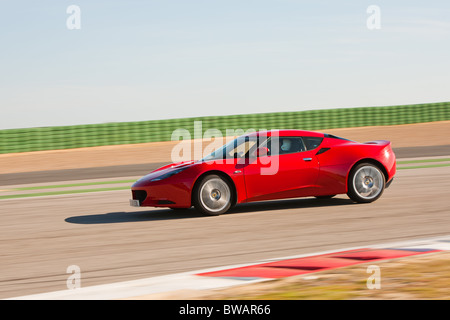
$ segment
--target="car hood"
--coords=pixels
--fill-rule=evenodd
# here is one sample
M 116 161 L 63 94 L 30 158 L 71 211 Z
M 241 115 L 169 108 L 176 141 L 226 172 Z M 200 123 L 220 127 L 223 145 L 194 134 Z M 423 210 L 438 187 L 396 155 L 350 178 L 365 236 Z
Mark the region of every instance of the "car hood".
M 154 173 L 164 171 L 164 173 L 168 172 L 171 170 L 177 169 L 188 166 L 192 165 L 197 162 L 195 160 L 191 160 L 189 161 L 185 161 L 176 163 L 172 163 L 161 167 L 151 172 L 152 173 Z
M 172 171 L 182 168 L 188 167 L 193 165 L 197 162 L 192 160 L 191 161 L 187 161 L 176 163 L 169 164 L 161 167 L 151 172 L 137 180 L 135 184 L 132 186 L 138 186 L 138 184 L 147 182 L 160 176 Z

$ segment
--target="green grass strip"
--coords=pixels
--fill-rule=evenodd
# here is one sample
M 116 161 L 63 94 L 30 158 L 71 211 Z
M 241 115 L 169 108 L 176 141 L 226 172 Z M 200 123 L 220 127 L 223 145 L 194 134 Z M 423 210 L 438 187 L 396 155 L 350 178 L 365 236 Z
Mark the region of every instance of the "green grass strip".
M 415 166 L 401 167 L 397 167 L 398 170 L 407 169 L 414 169 L 427 168 L 444 167 L 450 166 L 450 163 L 444 163 L 446 164 L 441 164 L 427 165 Z
M 450 161 L 450 158 L 443 158 L 439 159 L 431 159 L 417 160 L 413 160 L 397 161 L 397 164 L 407 164 L 420 163 L 437 162 L 443 162 Z
M 118 180 L 114 181 L 103 181 L 95 182 L 77 183 L 71 184 L 51 185 L 43 186 L 25 187 L 10 189 L 10 191 L 24 191 L 30 190 L 51 189 L 60 188 L 75 187 L 82 186 L 103 185 L 111 184 L 128 183 L 132 183 L 136 181 L 137 180 Z
M 71 194 L 88 193 L 92 192 L 109 191 L 123 190 L 130 189 L 130 187 L 128 186 L 122 186 L 120 187 L 103 188 L 91 189 L 72 190 L 58 191 L 53 191 L 37 193 L 28 194 L 24 194 L 10 195 L 0 196 L 0 200 L 6 199 L 25 198 L 31 197 L 48 196 L 58 195 Z
M 312 110 L 289 112 L 279 112 L 201 117 L 116 123 L 29 128 L 0 130 L 0 154 L 46 150 L 54 150 L 113 145 L 132 144 L 161 141 L 171 141 L 174 130 L 182 128 L 188 130 L 192 136 L 196 130 L 195 121 L 201 121 L 201 132 L 202 136 L 208 129 L 217 129 L 224 133 L 228 129 L 253 129 L 257 130 L 266 129 L 289 129 L 320 130 L 336 128 L 343 128 L 396 125 L 450 120 L 450 101 L 437 103 L 376 107 L 366 107 Z

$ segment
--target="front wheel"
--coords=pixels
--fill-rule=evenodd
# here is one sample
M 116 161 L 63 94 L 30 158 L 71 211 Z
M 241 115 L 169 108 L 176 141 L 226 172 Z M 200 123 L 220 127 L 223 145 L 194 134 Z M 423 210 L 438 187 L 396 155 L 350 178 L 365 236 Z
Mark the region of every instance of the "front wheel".
M 217 175 L 208 175 L 203 178 L 194 190 L 194 206 L 197 210 L 206 215 L 219 215 L 228 211 L 232 205 L 232 192 L 229 183 L 219 176 Z
M 378 199 L 382 194 L 384 190 L 385 186 L 385 179 L 384 175 L 381 171 L 376 165 L 369 163 L 363 163 L 353 168 L 350 174 L 348 182 L 348 191 L 347 195 L 354 201 L 360 203 L 369 203 L 374 201 Z

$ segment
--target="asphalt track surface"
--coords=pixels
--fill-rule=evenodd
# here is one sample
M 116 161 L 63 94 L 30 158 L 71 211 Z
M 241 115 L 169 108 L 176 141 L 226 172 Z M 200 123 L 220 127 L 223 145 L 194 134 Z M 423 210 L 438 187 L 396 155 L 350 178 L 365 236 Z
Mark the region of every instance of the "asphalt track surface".
M 76 265 L 81 268 L 81 283 L 83 287 L 213 267 L 247 263 L 284 256 L 305 254 L 313 252 L 420 238 L 443 236 L 450 234 L 449 192 L 450 188 L 450 167 L 434 168 L 399 170 L 394 181 L 379 200 L 370 204 L 354 204 L 344 194 L 330 200 L 319 200 L 312 198 L 296 199 L 246 204 L 238 206 L 229 213 L 216 217 L 204 217 L 192 209 L 177 211 L 162 209 L 132 208 L 127 204 L 131 193 L 127 190 L 4 200 L 0 200 L 0 299 L 66 289 L 66 281 L 70 275 L 66 271 L 69 266 Z

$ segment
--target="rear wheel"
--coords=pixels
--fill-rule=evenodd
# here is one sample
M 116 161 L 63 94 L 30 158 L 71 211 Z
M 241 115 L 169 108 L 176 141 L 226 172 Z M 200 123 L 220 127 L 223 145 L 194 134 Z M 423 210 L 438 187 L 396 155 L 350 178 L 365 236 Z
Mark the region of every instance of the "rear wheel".
M 228 182 L 219 176 L 217 175 L 209 175 L 204 177 L 196 187 L 194 191 L 194 206 L 197 210 L 206 215 L 219 215 L 228 211 L 232 205 L 232 190 Z
M 384 190 L 385 186 L 385 179 L 384 175 L 380 169 L 375 165 L 371 163 L 362 163 L 353 168 L 349 176 L 348 185 L 348 191 L 347 195 L 354 201 L 360 203 L 369 203 L 374 201 L 378 199 L 382 194 Z

